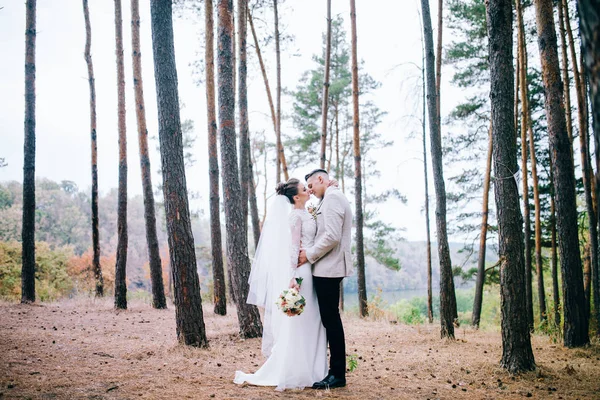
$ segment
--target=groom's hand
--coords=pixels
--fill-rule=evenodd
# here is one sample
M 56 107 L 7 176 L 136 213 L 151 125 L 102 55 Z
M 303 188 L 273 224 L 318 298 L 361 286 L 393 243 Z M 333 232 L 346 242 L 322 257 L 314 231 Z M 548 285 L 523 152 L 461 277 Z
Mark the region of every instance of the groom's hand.
M 307 259 L 306 252 L 305 250 L 301 250 L 299 254 L 298 261 L 298 266 L 300 266 L 307 262 L 308 261 Z

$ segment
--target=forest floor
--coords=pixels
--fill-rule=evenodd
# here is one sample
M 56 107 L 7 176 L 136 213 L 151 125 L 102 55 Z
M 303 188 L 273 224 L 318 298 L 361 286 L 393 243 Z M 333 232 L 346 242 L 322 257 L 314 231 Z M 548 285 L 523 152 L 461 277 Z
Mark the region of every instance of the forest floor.
M 559 399 L 600 399 L 600 346 L 599 342 L 582 349 L 567 349 L 544 336 L 533 335 L 532 339 L 537 368 L 534 372 L 512 376 L 498 366 L 501 355 L 501 338 L 499 332 L 483 332 L 461 327 L 456 330 L 456 341 L 440 340 L 438 324 L 414 326 L 399 325 L 385 321 L 364 320 L 344 314 L 348 354 L 356 357 L 359 366 L 347 375 L 348 387 L 324 391 L 311 390 L 277 392 L 271 387 L 236 386 L 232 381 L 236 370 L 255 371 L 262 362 L 259 339 L 243 340 L 239 338 L 235 310 L 230 306 L 226 317 L 215 316 L 210 305 L 205 308 L 204 316 L 210 345 L 208 349 L 198 349 L 177 345 L 174 307 L 159 311 L 140 301 L 130 302 L 128 311 L 115 312 L 112 308 L 112 300 L 75 299 L 56 303 L 29 305 L 0 302 L 0 398 L 87 399 L 181 398 L 208 399 L 389 399 L 513 399 L 525 397 Z

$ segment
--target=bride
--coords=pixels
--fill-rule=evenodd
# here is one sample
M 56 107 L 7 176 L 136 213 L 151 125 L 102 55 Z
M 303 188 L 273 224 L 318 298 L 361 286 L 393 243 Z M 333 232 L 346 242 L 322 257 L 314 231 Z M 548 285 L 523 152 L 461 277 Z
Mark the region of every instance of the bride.
M 297 179 L 293 178 L 284 183 L 279 183 L 276 189 L 277 195 L 272 203 L 264 225 L 254 259 L 249 281 L 250 287 L 247 302 L 264 308 L 262 352 L 267 359 L 260 369 L 253 374 L 236 371 L 234 382 L 238 384 L 246 383 L 262 386 L 275 386 L 278 391 L 289 389 L 302 389 L 322 379 L 327 373 L 327 342 L 325 330 L 321 322 L 317 298 L 313 287 L 311 265 L 307 263 L 297 267 L 299 249 L 312 246 L 316 235 L 316 222 L 312 215 L 307 212 L 305 205 L 310 196 L 308 189 Z M 300 293 L 307 299 L 303 314 L 289 317 L 275 306 L 276 299 L 283 290 L 296 284 L 294 278 L 302 278 Z

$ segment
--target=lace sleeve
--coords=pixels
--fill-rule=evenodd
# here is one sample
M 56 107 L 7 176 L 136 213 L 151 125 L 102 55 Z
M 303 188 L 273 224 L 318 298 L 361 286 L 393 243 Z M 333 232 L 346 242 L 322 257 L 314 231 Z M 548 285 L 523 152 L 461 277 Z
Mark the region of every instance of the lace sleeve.
M 301 245 L 301 237 L 302 221 L 299 214 L 293 212 L 290 218 L 290 225 L 292 238 L 291 249 L 291 256 L 290 265 L 292 272 L 295 272 L 298 262 L 298 257 Z

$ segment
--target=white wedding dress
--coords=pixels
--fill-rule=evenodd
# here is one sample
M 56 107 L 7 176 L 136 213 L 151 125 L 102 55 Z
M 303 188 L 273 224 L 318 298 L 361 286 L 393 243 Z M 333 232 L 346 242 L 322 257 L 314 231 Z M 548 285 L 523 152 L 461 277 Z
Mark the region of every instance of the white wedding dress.
M 288 283 L 292 277 L 303 277 L 300 292 L 306 299 L 306 303 L 303 313 L 297 316 L 289 317 L 277 309 L 272 310 L 270 323 L 276 330 L 271 343 L 263 343 L 263 353 L 270 354 L 264 364 L 253 374 L 247 374 L 240 371 L 236 371 L 234 382 L 240 384 L 246 382 L 253 385 L 266 386 L 274 386 L 280 391 L 287 389 L 302 389 L 324 378 L 327 374 L 327 342 L 325 330 L 322 324 L 316 294 L 313 286 L 311 264 L 307 262 L 293 271 L 291 268 Z M 309 247 L 313 245 L 316 232 L 316 223 L 312 216 L 305 210 L 293 209 L 288 217 L 291 231 L 291 263 L 295 266 L 300 247 Z M 277 296 L 287 285 L 266 300 L 274 304 Z M 263 340 L 269 341 L 268 335 Z

